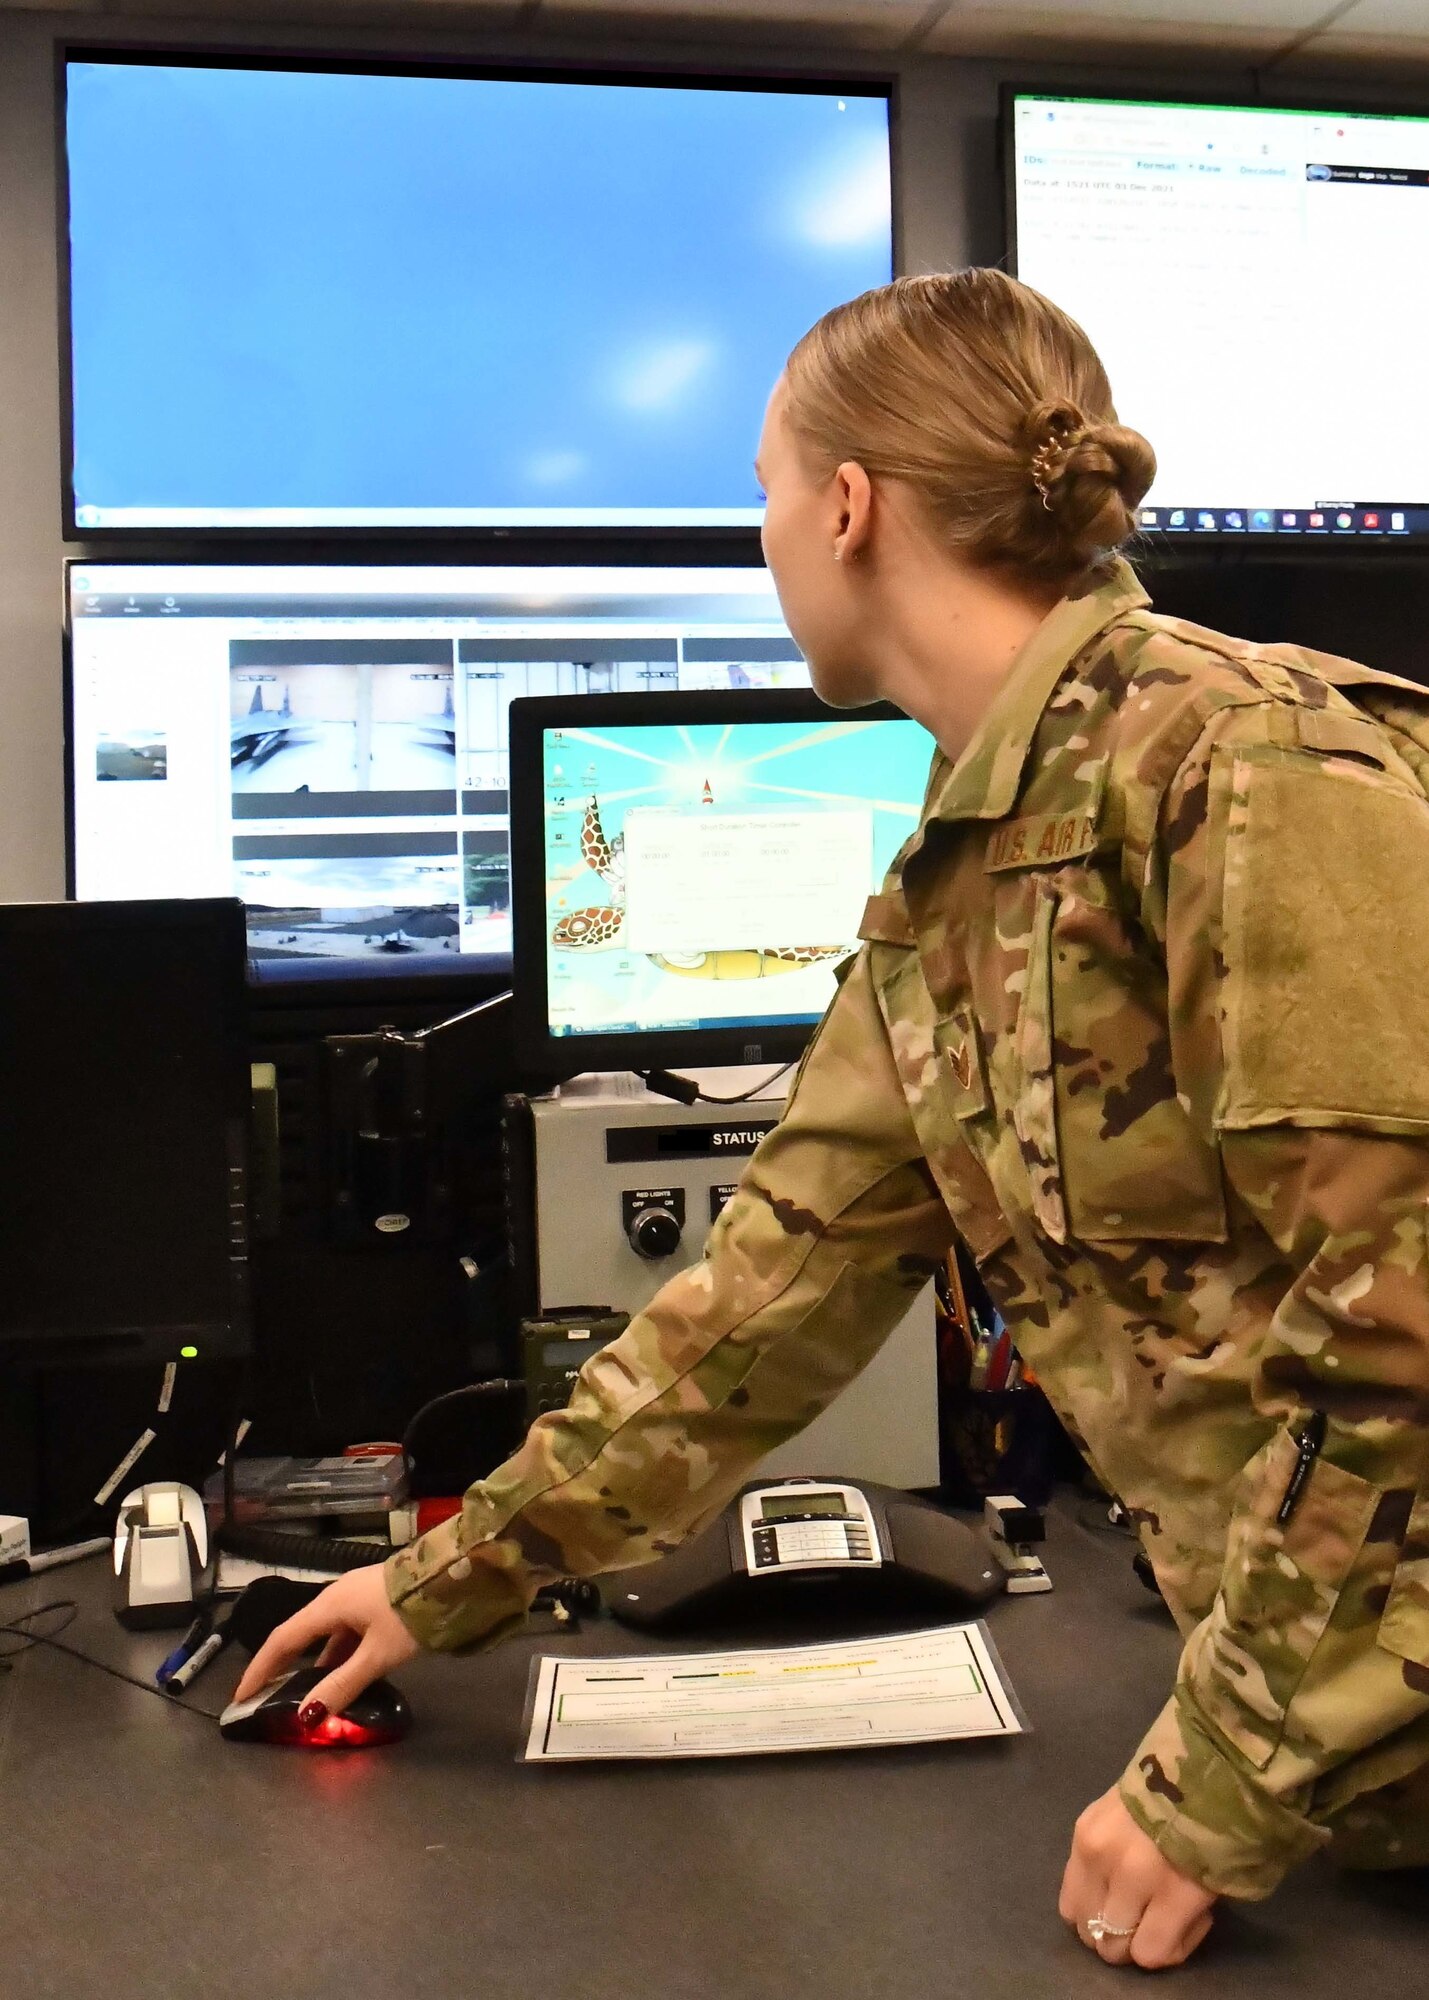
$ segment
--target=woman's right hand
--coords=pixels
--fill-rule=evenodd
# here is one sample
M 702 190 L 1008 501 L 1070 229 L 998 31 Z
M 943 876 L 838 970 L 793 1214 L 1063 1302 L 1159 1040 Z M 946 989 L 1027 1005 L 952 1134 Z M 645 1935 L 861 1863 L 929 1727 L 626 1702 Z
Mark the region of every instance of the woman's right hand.
M 310 1691 L 301 1717 L 306 1727 L 314 1727 L 328 1714 L 340 1714 L 375 1679 L 415 1656 L 421 1648 L 388 1600 L 383 1566 L 379 1564 L 348 1572 L 329 1585 L 313 1601 L 275 1629 L 255 1655 L 235 1690 L 234 1701 L 248 1700 L 292 1666 L 319 1640 L 326 1640 L 317 1665 L 332 1670 Z

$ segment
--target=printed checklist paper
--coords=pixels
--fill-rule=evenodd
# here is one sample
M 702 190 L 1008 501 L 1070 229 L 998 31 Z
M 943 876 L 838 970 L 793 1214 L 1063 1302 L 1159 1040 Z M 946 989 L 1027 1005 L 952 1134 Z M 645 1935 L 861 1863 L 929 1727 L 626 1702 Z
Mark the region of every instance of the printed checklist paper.
M 867 1640 L 703 1654 L 574 1659 L 540 1655 L 532 1664 L 523 1761 L 734 1755 L 873 1746 L 1022 1733 L 1028 1727 L 981 1622 Z

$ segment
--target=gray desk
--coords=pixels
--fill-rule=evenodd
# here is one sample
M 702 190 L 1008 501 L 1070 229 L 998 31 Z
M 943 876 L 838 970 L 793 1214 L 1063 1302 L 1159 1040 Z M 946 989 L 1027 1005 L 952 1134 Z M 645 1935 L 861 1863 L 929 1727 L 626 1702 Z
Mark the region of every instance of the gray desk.
M 670 1764 L 525 1769 L 513 1761 L 532 1650 L 638 1651 L 643 1643 L 606 1624 L 561 1641 L 525 1639 L 466 1663 L 422 1657 L 400 1673 L 420 1726 L 395 1750 L 322 1755 L 225 1744 L 207 1723 L 45 1649 L 29 1652 L 0 1683 L 0 1990 L 7 2000 L 796 2000 L 1059 2000 L 1137 1990 L 1140 1976 L 1101 1966 L 1058 1923 L 1054 1903 L 1072 1820 L 1112 1780 L 1168 1687 L 1177 1651 L 1172 1627 L 1128 1573 L 1126 1544 L 1082 1526 L 1070 1505 L 1054 1514 L 1048 1557 L 1055 1593 L 995 1605 L 989 1622 L 1036 1733 L 1018 1742 Z M 1314 1863 L 1267 1904 L 1227 1908 L 1212 1940 L 1174 1983 L 1177 1994 L 1293 1996 L 1423 1992 L 1429 1965 L 1429 1877 L 1342 1878 Z M 61 1595 L 85 1606 L 67 1636 L 111 1661 L 150 1673 L 173 1641 L 125 1634 L 108 1613 L 104 1565 L 92 1562 L 0 1590 L 0 1619 Z M 198 1680 L 193 1697 L 214 1710 L 227 1698 L 241 1665 L 235 1652 Z

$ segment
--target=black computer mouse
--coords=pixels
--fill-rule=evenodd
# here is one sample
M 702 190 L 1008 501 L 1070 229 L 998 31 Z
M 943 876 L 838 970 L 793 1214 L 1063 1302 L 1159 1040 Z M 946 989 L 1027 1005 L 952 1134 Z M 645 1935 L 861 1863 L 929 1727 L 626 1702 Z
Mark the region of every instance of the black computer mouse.
M 292 1670 L 243 1703 L 231 1703 L 219 1717 L 220 1732 L 231 1741 L 259 1742 L 317 1749 L 339 1747 L 372 1747 L 398 1741 L 408 1733 L 412 1722 L 412 1709 L 403 1694 L 387 1680 L 376 1679 L 340 1714 L 330 1714 L 314 1726 L 303 1725 L 299 1715 L 312 1690 L 325 1678 L 328 1670 L 312 1666 Z

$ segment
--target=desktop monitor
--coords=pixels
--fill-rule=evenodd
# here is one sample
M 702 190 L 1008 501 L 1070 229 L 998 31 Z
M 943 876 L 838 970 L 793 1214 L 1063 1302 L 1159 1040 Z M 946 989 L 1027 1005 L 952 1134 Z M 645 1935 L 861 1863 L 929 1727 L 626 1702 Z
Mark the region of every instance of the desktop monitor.
M 526 1074 L 557 1078 L 590 1071 L 780 1061 L 798 1056 L 835 991 L 835 969 L 854 950 L 865 902 L 920 819 L 934 746 L 926 731 L 891 708 L 831 710 L 809 693 L 729 693 L 520 700 L 511 708 L 512 842 L 517 1047 Z
M 234 895 L 247 906 L 252 969 L 262 981 L 506 972 L 511 948 L 507 815 L 507 706 L 514 695 L 737 688 L 766 691 L 807 684 L 807 670 L 783 623 L 769 573 L 761 569 L 122 564 L 72 562 L 69 572 L 70 891 L 80 899 Z
M 245 1011 L 245 939 L 242 907 L 235 899 L 0 906 L 0 1218 L 0 1359 L 45 1364 L 211 1360 L 245 1355 L 249 1340 L 246 1179 L 250 1083 Z
M 893 275 L 888 83 L 592 72 L 505 72 L 299 56 L 68 50 L 63 114 L 67 235 L 60 249 L 68 313 L 69 533 L 265 530 L 753 529 L 762 511 L 751 462 L 764 403 L 792 345 L 830 307 Z
M 1300 551 L 1429 543 L 1429 407 L 1422 393 L 1424 323 L 1429 290 L 1429 118 L 1372 111 L 1108 99 L 1014 90 L 1005 99 L 1010 240 L 1017 275 L 1072 314 L 1105 361 L 1119 415 L 1151 440 L 1159 467 L 1141 514 L 1143 528 L 1169 539 L 1226 546 L 1251 539 Z

